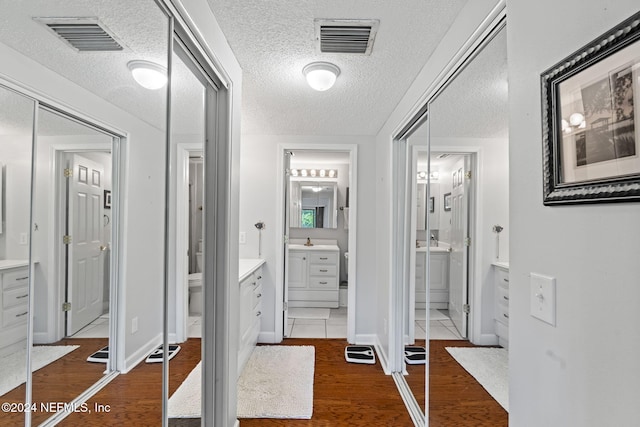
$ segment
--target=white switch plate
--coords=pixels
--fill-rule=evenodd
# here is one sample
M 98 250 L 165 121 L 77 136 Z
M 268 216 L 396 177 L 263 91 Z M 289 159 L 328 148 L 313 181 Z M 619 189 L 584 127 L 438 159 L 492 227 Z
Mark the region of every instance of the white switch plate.
M 246 232 L 240 232 L 239 235 L 239 243 L 242 244 L 246 244 Z
M 555 278 L 535 273 L 530 273 L 530 302 L 531 300 L 530 314 L 535 317 L 555 327 L 556 317 L 556 283 Z
M 28 243 L 28 234 L 26 233 L 20 233 L 19 236 L 19 244 L 22 245 L 27 245 Z

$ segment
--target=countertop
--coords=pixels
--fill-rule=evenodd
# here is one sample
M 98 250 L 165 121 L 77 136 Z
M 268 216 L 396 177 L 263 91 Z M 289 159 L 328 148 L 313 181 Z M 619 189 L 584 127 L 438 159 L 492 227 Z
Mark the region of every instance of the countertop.
M 300 250 L 323 251 L 339 251 L 339 247 L 336 245 L 314 244 L 310 246 L 307 246 L 303 244 L 289 244 L 289 250 Z
M 495 261 L 491 264 L 497 267 L 509 270 L 509 262 L 507 261 Z
M 258 268 L 265 263 L 265 259 L 239 259 L 239 281 L 243 281 L 246 278 Z
M 0 260 L 0 270 L 8 269 L 12 268 L 29 266 L 28 265 L 28 260 Z
M 416 252 L 427 252 L 428 248 L 432 253 L 438 253 L 449 252 L 448 247 L 438 246 L 423 246 L 416 248 Z

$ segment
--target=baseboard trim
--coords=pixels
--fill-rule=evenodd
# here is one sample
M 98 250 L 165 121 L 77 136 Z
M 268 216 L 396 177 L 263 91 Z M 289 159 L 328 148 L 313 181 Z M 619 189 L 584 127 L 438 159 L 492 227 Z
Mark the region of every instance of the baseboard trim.
M 494 334 L 481 334 L 479 338 L 479 339 L 470 340 L 471 343 L 475 345 L 485 346 L 494 345 L 498 345 L 499 343 L 498 336 Z
M 355 344 L 358 345 L 376 345 L 377 341 L 377 335 L 373 334 L 357 334 L 355 338 Z
M 140 363 L 144 361 L 149 354 L 157 347 L 163 343 L 162 334 L 159 334 L 153 338 L 128 357 L 125 360 L 124 369 L 121 371 L 122 375 L 127 373 Z
M 388 356 L 385 351 L 384 353 L 383 347 L 377 336 L 375 336 L 375 348 L 383 370 L 386 375 L 391 375 L 391 371 L 389 368 L 389 363 Z
M 263 343 L 276 344 L 280 342 L 276 340 L 276 336 L 275 332 L 260 332 L 258 336 L 258 343 Z

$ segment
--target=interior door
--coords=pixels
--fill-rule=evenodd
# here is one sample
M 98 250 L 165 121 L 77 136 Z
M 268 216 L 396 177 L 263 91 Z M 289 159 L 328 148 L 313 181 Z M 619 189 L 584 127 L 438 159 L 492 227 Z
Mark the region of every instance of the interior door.
M 462 337 L 467 338 L 468 313 L 464 312 L 468 301 L 468 256 L 469 246 L 467 245 L 468 231 L 468 187 L 470 180 L 465 176 L 468 170 L 467 159 L 463 158 L 455 163 L 452 174 L 453 184 L 451 199 L 451 233 L 449 299 L 449 311 L 450 317 Z
M 283 184 L 284 188 L 283 195 L 284 210 L 283 221 L 283 250 L 284 254 L 283 259 L 283 337 L 289 337 L 288 318 L 288 297 L 289 299 L 288 284 L 289 256 L 289 247 L 290 211 L 290 202 L 291 198 L 290 191 L 290 167 L 291 157 L 293 154 L 291 151 L 285 150 L 283 156 L 284 177 Z
M 67 234 L 70 238 L 70 242 L 67 246 L 67 266 L 66 301 L 71 304 L 66 313 L 66 335 L 71 336 L 102 314 L 103 307 L 104 261 L 103 253 L 107 246 L 103 242 L 103 231 L 104 167 L 100 164 L 74 153 L 68 155 L 67 168 L 72 171 L 67 181 Z

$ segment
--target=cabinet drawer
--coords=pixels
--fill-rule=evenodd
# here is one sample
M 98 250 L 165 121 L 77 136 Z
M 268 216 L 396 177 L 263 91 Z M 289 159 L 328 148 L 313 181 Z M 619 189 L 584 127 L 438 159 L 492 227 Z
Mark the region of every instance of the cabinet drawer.
M 505 325 L 499 322 L 496 322 L 495 325 L 496 331 L 496 335 L 505 340 L 508 340 L 508 326 Z
M 333 289 L 337 289 L 338 287 L 337 279 L 334 277 L 311 277 L 309 280 L 309 288 L 320 288 Z
M 7 290 L 3 291 L 3 308 L 7 308 L 19 305 L 26 305 L 28 300 L 28 289 L 25 285 L 21 287 Z
M 338 260 L 338 253 L 309 253 L 308 258 L 309 256 L 310 263 L 315 264 L 337 264 Z
M 7 327 L 27 322 L 28 316 L 28 306 L 25 304 L 20 306 L 14 307 L 3 311 L 3 327 Z
M 259 285 L 254 289 L 253 296 L 253 305 L 254 309 L 260 305 L 261 307 L 262 295 L 263 297 L 262 291 L 263 289 L 261 285 Z
M 508 307 L 509 305 L 509 291 L 503 287 L 502 286 L 498 286 L 497 288 L 496 286 L 496 302 L 498 305 L 502 305 Z
M 2 279 L 3 289 L 8 289 L 20 286 L 25 286 L 28 284 L 28 280 L 29 276 L 27 268 L 20 268 L 22 269 L 11 270 L 7 271 L 2 274 Z
M 337 269 L 336 265 L 316 265 L 312 264 L 309 268 L 309 276 L 337 276 Z
M 509 285 L 509 272 L 498 268 L 495 271 L 496 276 L 495 278 L 496 284 L 500 287 L 502 287 L 508 289 Z
M 495 318 L 497 321 L 507 325 L 509 324 L 509 307 L 501 304 L 497 304 L 496 307 L 495 314 Z

